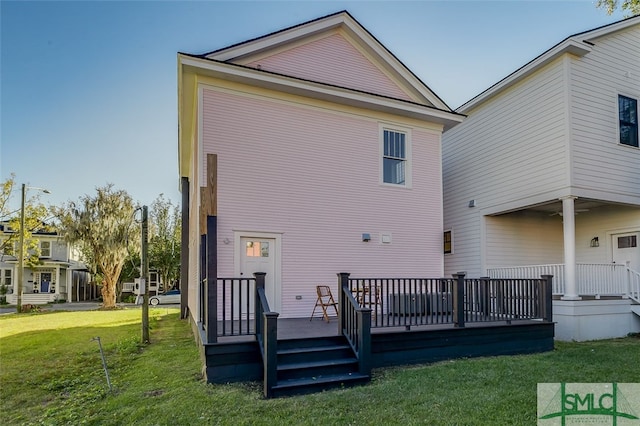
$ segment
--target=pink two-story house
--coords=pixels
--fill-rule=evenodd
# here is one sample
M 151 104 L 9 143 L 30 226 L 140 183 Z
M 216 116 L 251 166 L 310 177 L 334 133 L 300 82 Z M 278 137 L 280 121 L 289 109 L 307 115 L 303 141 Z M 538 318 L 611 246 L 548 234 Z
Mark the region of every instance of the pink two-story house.
M 183 259 L 189 266 L 183 271 L 190 315 L 196 320 L 202 307 L 200 290 L 200 236 L 205 233 L 199 218 L 209 201 L 201 195 L 203 186 L 211 188 L 210 176 L 214 176 L 217 227 L 217 271 L 219 277 L 251 277 L 254 271 L 266 272 L 266 292 L 271 308 L 283 318 L 309 317 L 316 301 L 316 284 L 336 285 L 336 273 L 346 271 L 354 275 L 381 276 L 440 276 L 444 273 L 441 133 L 461 122 L 464 116 L 456 113 L 347 12 L 341 12 L 205 54 L 179 54 L 179 162 L 188 231 L 188 248 Z M 216 154 L 218 170 L 207 170 L 207 155 Z

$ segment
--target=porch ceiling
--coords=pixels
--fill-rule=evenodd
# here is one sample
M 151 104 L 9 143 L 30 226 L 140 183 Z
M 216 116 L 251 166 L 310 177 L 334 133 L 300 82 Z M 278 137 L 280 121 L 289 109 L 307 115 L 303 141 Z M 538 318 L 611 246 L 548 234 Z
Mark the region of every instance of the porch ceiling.
M 563 209 L 561 200 L 553 200 L 547 202 L 499 212 L 489 215 L 492 216 L 497 216 L 517 212 L 528 211 L 550 216 L 555 215 L 561 215 Z M 599 208 L 607 206 L 621 206 L 626 204 L 583 198 L 577 198 L 574 202 L 574 209 L 577 214 L 587 212 Z

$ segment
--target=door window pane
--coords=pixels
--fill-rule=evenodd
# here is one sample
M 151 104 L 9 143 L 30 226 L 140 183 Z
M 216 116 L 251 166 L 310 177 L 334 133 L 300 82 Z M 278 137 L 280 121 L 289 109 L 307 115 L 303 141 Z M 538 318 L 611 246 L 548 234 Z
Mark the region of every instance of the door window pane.
M 631 236 L 619 237 L 618 240 L 618 249 L 630 248 L 634 248 L 637 247 L 637 236 L 633 235 Z
M 246 242 L 246 257 L 269 257 L 269 242 L 251 241 Z

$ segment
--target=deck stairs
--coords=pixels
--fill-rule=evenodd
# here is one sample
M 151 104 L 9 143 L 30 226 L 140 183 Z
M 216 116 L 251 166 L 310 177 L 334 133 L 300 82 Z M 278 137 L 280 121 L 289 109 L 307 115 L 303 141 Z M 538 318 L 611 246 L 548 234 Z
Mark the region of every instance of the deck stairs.
M 370 376 L 358 373 L 358 361 L 351 347 L 344 336 L 331 336 L 329 337 L 321 337 L 297 339 L 279 340 L 277 354 L 277 384 L 272 388 L 273 396 L 277 397 L 303 394 L 317 392 L 328 389 L 351 386 L 370 382 Z

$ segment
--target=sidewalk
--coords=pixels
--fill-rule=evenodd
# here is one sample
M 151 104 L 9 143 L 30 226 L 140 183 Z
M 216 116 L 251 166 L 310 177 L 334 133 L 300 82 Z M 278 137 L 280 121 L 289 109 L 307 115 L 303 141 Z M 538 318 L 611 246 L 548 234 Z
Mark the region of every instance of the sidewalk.
M 64 303 L 41 305 L 39 304 L 41 311 L 82 311 L 97 310 L 102 306 L 101 302 L 74 302 L 72 303 Z M 5 314 L 16 313 L 16 305 L 5 305 L 0 307 L 0 315 Z M 117 303 L 116 305 L 120 308 L 138 308 L 141 306 L 130 303 Z

